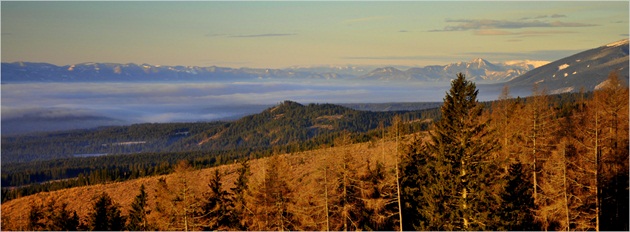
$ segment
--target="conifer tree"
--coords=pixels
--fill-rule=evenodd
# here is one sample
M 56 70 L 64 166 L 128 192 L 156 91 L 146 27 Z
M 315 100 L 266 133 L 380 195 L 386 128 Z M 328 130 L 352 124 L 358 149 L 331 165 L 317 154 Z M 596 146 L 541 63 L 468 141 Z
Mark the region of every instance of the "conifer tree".
M 629 89 L 627 83 L 622 83 L 616 71 L 613 71 L 600 90 L 595 91 L 593 99 L 593 104 L 597 106 L 597 111 L 601 114 L 602 124 L 603 140 L 601 146 L 600 156 L 601 162 L 598 195 L 600 209 L 598 216 L 607 220 L 600 220 L 599 230 L 628 230 L 629 226 L 629 211 L 628 207 L 629 203 L 629 165 L 629 126 Z
M 90 230 L 101 231 L 119 231 L 124 229 L 126 218 L 121 215 L 120 206 L 113 201 L 107 193 L 103 192 L 96 200 L 93 204 L 92 211 L 88 213 L 89 228 Z
M 149 213 L 147 210 L 147 199 L 148 197 L 145 188 L 144 183 L 140 188 L 140 192 L 134 199 L 131 205 L 131 209 L 129 213 L 129 220 L 128 229 L 132 231 L 145 231 L 151 229 L 147 221 L 147 214 Z
M 493 102 L 491 108 L 492 110 L 490 127 L 497 132 L 497 135 L 501 148 L 499 153 L 503 159 L 507 159 L 507 165 L 518 162 L 518 157 L 515 156 L 516 150 L 514 142 L 516 133 L 515 122 L 519 119 L 518 115 L 521 111 L 521 106 L 518 102 L 514 100 L 510 94 L 509 88 L 506 84 L 502 90 L 501 94 L 499 95 L 498 100 Z
M 181 161 L 175 168 L 175 174 L 176 180 L 172 183 L 167 183 L 164 178 L 158 179 L 158 187 L 155 192 L 156 204 L 156 211 L 164 217 L 159 226 L 163 230 L 180 230 L 182 231 L 197 230 L 199 226 L 198 220 L 199 218 L 200 201 L 191 187 L 191 179 L 190 174 L 192 169 L 187 161 Z
M 222 177 L 218 169 L 215 169 L 214 173 L 210 180 L 208 186 L 210 189 L 206 196 L 205 202 L 202 206 L 202 217 L 205 221 L 203 228 L 205 230 L 229 230 L 231 225 L 235 224 L 236 220 L 232 210 L 234 207 L 233 203 L 230 199 L 230 196 L 228 192 L 222 189 L 221 179 Z
M 573 204 L 578 204 L 574 226 L 570 229 L 585 230 L 627 230 L 628 226 L 628 107 L 628 87 L 620 82 L 615 72 L 612 72 L 601 88 L 595 91 L 591 100 L 579 102 L 578 107 L 572 118 L 572 130 L 570 134 L 575 148 L 575 154 L 569 163 L 573 181 L 576 186 L 572 188 L 576 200 Z
M 403 147 L 403 156 L 400 168 L 401 178 L 401 195 L 403 222 L 402 231 L 419 230 L 426 230 L 427 226 L 427 218 L 422 214 L 434 214 L 427 211 L 435 210 L 435 206 L 440 206 L 424 200 L 421 194 L 421 187 L 431 182 L 432 175 L 429 175 L 429 169 L 428 164 L 436 161 L 432 156 L 427 155 L 426 150 L 426 146 L 421 137 L 414 135 L 408 145 Z
M 394 182 L 394 176 L 387 173 L 383 164 L 377 161 L 373 169 L 369 163 L 366 165 L 367 169 L 366 173 L 360 178 L 363 183 L 363 194 L 362 198 L 365 203 L 367 214 L 369 218 L 364 229 L 371 230 L 391 230 L 399 227 L 398 223 L 399 217 L 396 186 Z
M 36 204 L 31 204 L 28 214 L 28 220 L 27 229 L 32 231 L 43 230 L 44 230 L 45 226 L 43 207 L 42 205 Z
M 356 162 L 352 156 L 350 151 L 347 146 L 351 144 L 350 134 L 346 132 L 335 140 L 335 146 L 343 147 L 342 152 L 338 157 L 338 161 L 336 161 L 336 166 L 333 171 L 331 181 L 333 186 L 332 190 L 333 192 L 329 202 L 333 206 L 330 211 L 331 222 L 330 228 L 337 231 L 341 230 L 345 231 L 352 230 L 364 230 L 368 215 L 366 215 L 365 205 L 362 199 L 362 194 L 361 183 L 355 165 Z
M 253 192 L 254 202 L 252 203 L 254 214 L 253 226 L 252 224 L 249 229 L 264 230 L 296 230 L 298 226 L 290 207 L 293 203 L 293 191 L 287 183 L 287 168 L 282 158 L 278 155 L 274 155 L 267 160 L 263 181 Z
M 80 224 L 79 218 L 75 210 L 71 212 L 67 208 L 68 204 L 66 202 L 62 202 L 59 209 L 55 209 L 52 213 L 53 213 L 52 218 L 52 224 L 48 230 L 55 231 L 74 231 L 79 230 Z
M 230 227 L 235 230 L 248 230 L 246 220 L 251 214 L 247 207 L 245 197 L 248 189 L 249 177 L 251 175 L 249 167 L 248 160 L 242 160 L 237 171 L 238 175 L 236 181 L 235 179 L 234 187 L 230 189 L 232 193 L 231 199 L 233 206 L 232 210 L 234 215 L 238 220 L 231 225 Z
M 534 215 L 532 209 L 534 208 L 532 194 L 533 190 L 529 182 L 531 173 L 524 170 L 524 164 L 516 162 L 510 165 L 505 189 L 502 194 L 501 221 L 503 222 L 503 230 L 514 231 L 532 231 L 541 230 L 534 219 Z
M 431 157 L 416 159 L 420 162 L 428 161 L 424 167 L 418 167 L 418 171 L 427 179 L 421 181 L 418 192 L 420 204 L 417 211 L 420 215 L 419 229 L 426 230 L 488 230 L 497 229 L 500 223 L 497 212 L 500 206 L 500 192 L 502 192 L 502 183 L 499 162 L 493 159 L 492 153 L 498 151 L 498 143 L 491 130 L 486 127 L 488 122 L 481 119 L 483 107 L 477 100 L 478 91 L 474 83 L 466 80 L 461 72 L 452 82 L 450 91 L 446 95 L 441 111 L 442 115 L 431 134 L 431 142 L 427 143 L 426 151 L 422 152 Z
M 532 174 L 531 181 L 533 192 L 533 199 L 536 207 L 538 207 L 538 200 L 544 193 L 540 191 L 540 178 L 539 173 L 541 173 L 544 162 L 555 148 L 555 145 L 558 141 L 558 122 L 556 117 L 556 113 L 549 98 L 545 90 L 540 90 L 537 84 L 533 89 L 533 95 L 526 103 L 522 111 L 520 111 L 521 117 L 517 132 L 518 158 L 519 162 L 528 164 L 527 168 Z

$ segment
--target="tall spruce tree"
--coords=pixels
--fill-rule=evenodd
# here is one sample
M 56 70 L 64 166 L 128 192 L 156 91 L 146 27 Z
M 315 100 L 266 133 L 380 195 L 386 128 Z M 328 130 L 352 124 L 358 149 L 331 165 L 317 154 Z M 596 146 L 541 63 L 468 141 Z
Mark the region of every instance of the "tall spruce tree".
M 230 226 L 235 230 L 248 230 L 247 225 L 247 219 L 250 215 L 249 210 L 246 206 L 246 202 L 245 197 L 247 193 L 249 180 L 249 176 L 251 175 L 249 167 L 248 161 L 247 159 L 240 162 L 240 166 L 237 170 L 238 175 L 234 183 L 234 187 L 230 188 L 232 194 L 230 199 L 233 205 L 232 211 L 234 216 L 239 220 Z
M 428 156 L 423 158 L 414 158 L 408 159 L 418 161 L 415 168 L 419 173 L 411 176 L 423 177 L 423 180 L 411 180 L 407 178 L 406 183 L 416 183 L 417 191 L 411 191 L 419 195 L 414 198 L 417 203 L 418 222 L 414 223 L 415 229 L 426 230 L 486 230 L 499 229 L 500 221 L 498 213 L 500 206 L 502 188 L 501 169 L 498 161 L 494 160 L 492 153 L 498 150 L 499 144 L 496 138 L 487 127 L 488 122 L 482 119 L 483 106 L 477 102 L 478 91 L 474 83 L 466 80 L 464 75 L 460 73 L 452 83 L 451 89 L 446 95 L 441 111 L 441 119 L 437 122 L 425 149 L 417 151 L 409 155 Z M 403 167 L 407 172 L 415 169 L 407 167 Z
M 124 229 L 126 218 L 121 215 L 120 206 L 114 202 L 107 193 L 103 192 L 96 200 L 93 205 L 92 212 L 88 213 L 89 221 L 89 229 L 97 231 L 119 231 Z
M 128 229 L 132 231 L 143 231 L 150 230 L 147 220 L 147 200 L 148 196 L 145 190 L 144 183 L 140 188 L 140 192 L 135 198 L 131 205 L 131 209 L 129 213 L 129 220 Z
M 204 230 L 229 230 L 232 225 L 236 224 L 237 219 L 233 213 L 234 204 L 230 198 L 230 194 L 222 188 L 222 184 L 221 182 L 222 176 L 218 169 L 215 169 L 214 173 L 211 177 L 210 182 L 208 186 L 210 190 L 206 194 L 205 202 L 202 206 L 202 217 L 205 221 Z

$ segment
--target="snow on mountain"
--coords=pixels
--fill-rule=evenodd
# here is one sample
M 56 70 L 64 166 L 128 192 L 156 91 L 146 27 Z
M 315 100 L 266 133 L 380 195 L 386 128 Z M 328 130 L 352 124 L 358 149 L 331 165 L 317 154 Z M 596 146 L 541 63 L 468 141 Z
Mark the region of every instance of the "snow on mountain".
M 407 81 L 412 79 L 412 77 L 407 74 L 407 73 L 393 67 L 386 67 L 382 68 L 378 68 L 365 75 L 360 78 L 370 80 L 392 81 L 396 81 L 405 80 Z
M 551 62 L 548 61 L 534 60 L 514 60 L 510 61 L 506 61 L 502 63 L 502 65 L 507 66 L 514 66 L 526 68 L 531 69 L 537 68 L 539 67 L 547 64 Z
M 442 66 L 437 65 L 420 68 L 411 68 L 405 71 L 380 68 L 360 77 L 361 79 L 378 80 L 408 80 L 419 81 L 442 82 L 447 82 L 455 78 L 458 73 L 462 73 L 470 80 L 487 83 L 501 82 L 510 80 L 534 68 L 532 65 L 524 65 L 515 62 L 513 66 L 500 63 L 494 64 L 481 58 L 476 58 L 468 62 L 461 62 L 453 63 Z
M 628 39 L 625 39 L 621 40 L 605 45 L 606 47 L 610 47 L 627 46 L 628 44 L 629 39 L 628 41 Z
M 550 88 L 576 91 L 578 81 L 588 89 L 592 89 L 603 81 L 610 71 L 617 70 L 626 77 L 628 76 L 628 40 L 626 39 L 593 49 L 550 63 L 546 61 L 530 60 L 517 60 L 493 63 L 481 58 L 476 58 L 466 62 L 460 62 L 443 65 L 434 65 L 422 67 L 390 67 L 339 65 L 308 67 L 293 67 L 285 69 L 234 68 L 212 66 L 208 67 L 188 66 L 166 66 L 146 64 L 86 63 L 62 66 L 43 63 L 18 62 L 1 64 L 1 75 L 3 83 L 16 82 L 48 82 L 149 81 L 227 81 L 285 79 L 323 79 L 327 80 L 355 78 L 359 80 L 396 81 L 450 82 L 459 73 L 465 74 L 467 79 L 484 84 L 489 84 L 509 81 L 510 85 L 530 88 L 535 83 L 542 83 Z M 567 86 L 569 82 L 575 86 Z
M 551 93 L 560 93 L 565 92 L 578 91 L 583 88 L 587 91 L 591 91 L 597 89 L 607 78 L 611 72 L 617 72 L 624 83 L 628 83 L 629 51 L 628 38 L 596 48 L 584 51 L 539 67 L 524 74 L 506 83 L 514 91 L 519 93 L 513 94 L 523 96 L 529 95 L 534 84 L 538 83 L 540 88 L 544 88 Z
M 558 67 L 558 71 L 565 69 L 571 66 L 567 64 L 563 64 L 559 66 Z

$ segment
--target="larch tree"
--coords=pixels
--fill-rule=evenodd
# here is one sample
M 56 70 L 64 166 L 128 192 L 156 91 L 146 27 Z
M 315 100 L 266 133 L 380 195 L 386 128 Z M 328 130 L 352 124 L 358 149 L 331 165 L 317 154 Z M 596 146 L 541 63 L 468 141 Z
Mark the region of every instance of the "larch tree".
M 536 212 L 537 219 L 541 224 L 542 228 L 546 230 L 571 230 L 571 224 L 575 222 L 575 217 L 579 214 L 575 213 L 571 203 L 576 197 L 572 195 L 570 185 L 571 179 L 568 167 L 569 162 L 567 156 L 567 152 L 568 146 L 566 141 L 562 141 L 557 146 L 550 154 L 542 165 L 539 175 L 540 181 L 538 182 L 540 189 L 544 194 L 539 194 L 538 205 Z
M 298 223 L 295 219 L 294 215 L 290 208 L 293 203 L 293 189 L 289 187 L 288 180 L 289 169 L 283 159 L 278 155 L 274 155 L 267 160 L 263 179 L 261 183 L 252 190 L 253 198 L 252 209 L 254 213 L 254 217 L 249 229 L 264 230 L 294 230 L 298 229 Z
M 200 201 L 191 187 L 191 179 L 190 174 L 192 170 L 187 161 L 180 161 L 175 168 L 175 176 L 176 180 L 172 183 L 167 183 L 165 178 L 158 179 L 158 185 L 154 195 L 156 199 L 156 211 L 163 216 L 158 226 L 160 230 L 178 230 L 183 231 L 196 230 L 200 227 L 199 220 Z
M 336 147 L 342 147 L 342 153 L 337 155 L 337 159 L 333 168 L 331 168 L 331 174 L 330 183 L 332 186 L 329 193 L 329 203 L 332 207 L 329 209 L 330 215 L 330 229 L 338 231 L 359 230 L 364 229 L 367 218 L 364 202 L 362 198 L 362 190 L 361 181 L 356 166 L 356 162 L 352 155 L 350 150 L 347 146 L 351 144 L 350 134 L 346 132 L 336 139 L 334 143 Z
M 507 165 L 512 164 L 519 161 L 515 154 L 517 154 L 514 142 L 515 138 L 515 125 L 518 118 L 516 116 L 520 111 L 521 106 L 510 94 L 509 86 L 505 85 L 502 90 L 501 94 L 499 95 L 498 100 L 493 102 L 491 108 L 491 116 L 490 127 L 496 131 L 498 139 L 501 145 L 501 148 L 499 153 L 503 159 L 510 161 L 505 164 Z
M 600 221 L 598 228 L 602 230 L 628 230 L 628 190 L 629 136 L 629 118 L 628 85 L 620 82 L 617 72 L 612 71 L 601 89 L 595 91 L 592 102 L 592 106 L 600 116 L 601 120 L 602 139 L 599 156 L 600 161 L 599 165 L 598 194 L 599 217 L 609 219 L 606 221 Z
M 533 96 L 527 99 L 524 108 L 520 111 L 521 119 L 518 125 L 517 136 L 516 140 L 518 148 L 518 156 L 519 162 L 528 164 L 528 169 L 531 173 L 534 205 L 538 206 L 539 194 L 545 194 L 540 191 L 539 180 L 543 164 L 551 154 L 558 140 L 558 122 L 556 117 L 556 113 L 545 90 L 540 90 L 536 84 L 533 90 Z
M 363 185 L 363 194 L 362 198 L 365 203 L 367 214 L 369 218 L 364 229 L 379 231 L 377 230 L 399 230 L 399 214 L 397 192 L 397 188 L 395 177 L 392 173 L 388 173 L 383 163 L 377 161 L 373 168 L 368 161 L 367 166 L 366 164 L 367 169 L 365 173 L 361 178 Z

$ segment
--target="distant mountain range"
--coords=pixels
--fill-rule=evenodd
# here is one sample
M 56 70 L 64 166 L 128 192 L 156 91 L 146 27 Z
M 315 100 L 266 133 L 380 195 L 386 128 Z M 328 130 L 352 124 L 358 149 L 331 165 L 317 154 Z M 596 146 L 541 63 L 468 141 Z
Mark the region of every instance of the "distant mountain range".
M 546 64 L 548 62 L 540 61 L 516 61 L 494 64 L 481 58 L 477 58 L 467 62 L 461 62 L 440 66 L 436 65 L 419 68 L 411 68 L 405 71 L 400 70 L 392 67 L 379 68 L 365 75 L 358 77 L 362 79 L 376 80 L 395 81 L 405 80 L 406 81 L 421 81 L 446 82 L 455 78 L 458 73 L 464 73 L 469 80 L 473 80 L 477 82 L 505 82 L 536 68 L 542 64 Z
M 474 81 L 482 81 L 499 82 L 513 79 L 515 77 L 535 68 L 540 62 L 523 61 L 498 64 L 493 64 L 483 59 L 479 58 L 468 62 L 462 62 L 441 66 L 429 66 L 422 68 L 409 68 L 405 72 L 393 67 L 380 68 L 373 66 L 331 66 L 309 67 L 295 67 L 283 69 L 225 68 L 227 67 L 167 66 L 144 64 L 84 63 L 72 65 L 58 66 L 46 63 L 34 63 L 24 62 L 2 63 L 2 82 L 117 82 L 132 81 L 136 82 L 169 81 L 232 81 L 282 79 L 350 79 L 392 81 L 422 81 L 437 82 L 448 81 L 454 78 L 457 73 L 462 72 Z
M 347 66 L 295 67 L 284 69 L 229 68 L 213 66 L 209 67 L 187 66 L 167 66 L 144 64 L 90 63 L 61 66 L 44 63 L 15 62 L 1 64 L 1 77 L 3 83 L 26 82 L 128 82 L 183 81 L 230 81 L 318 79 L 331 80 L 350 80 L 396 82 L 447 82 L 455 78 L 457 73 L 464 73 L 468 79 L 487 86 L 486 88 L 497 89 L 501 86 L 508 85 L 515 91 L 520 91 L 522 96 L 529 95 L 534 84 L 538 84 L 552 93 L 574 92 L 583 87 L 588 91 L 593 90 L 604 81 L 611 71 L 618 71 L 622 79 L 628 81 L 628 38 L 564 58 L 553 62 L 524 60 L 499 63 L 492 63 L 479 57 L 468 62 L 407 68 L 403 67 Z

